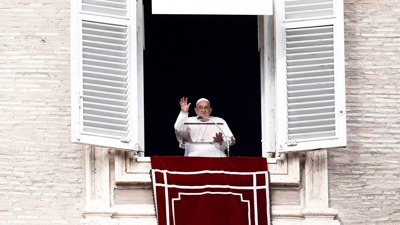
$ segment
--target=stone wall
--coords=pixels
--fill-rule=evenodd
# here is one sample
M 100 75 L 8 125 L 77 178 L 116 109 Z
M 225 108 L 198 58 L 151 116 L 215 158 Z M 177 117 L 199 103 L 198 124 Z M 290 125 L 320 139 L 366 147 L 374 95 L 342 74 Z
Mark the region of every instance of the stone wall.
M 345 26 L 346 81 L 348 148 L 329 150 L 329 165 L 330 199 L 331 207 L 339 210 L 339 220 L 344 224 L 400 224 L 399 198 L 400 174 L 400 132 L 399 128 L 400 116 L 400 97 L 399 93 L 400 77 L 400 0 L 379 0 L 375 1 L 367 0 L 345 0 L 344 10 Z
M 0 159 L 0 224 L 79 224 L 85 202 L 85 189 L 84 150 L 83 146 L 70 144 L 70 63 L 69 0 L 26 0 L 24 1 L 0 1 Z

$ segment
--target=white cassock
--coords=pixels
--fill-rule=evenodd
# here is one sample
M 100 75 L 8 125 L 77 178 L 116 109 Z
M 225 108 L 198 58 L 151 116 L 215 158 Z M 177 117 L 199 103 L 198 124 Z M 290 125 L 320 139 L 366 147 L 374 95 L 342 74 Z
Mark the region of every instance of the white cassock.
M 179 147 L 185 149 L 186 146 L 186 150 L 185 155 L 190 156 L 222 157 L 226 157 L 225 151 L 227 148 L 227 144 L 226 140 L 229 140 L 230 146 L 235 145 L 235 139 L 228 125 L 224 119 L 217 117 L 210 117 L 210 121 L 203 122 L 197 119 L 197 117 L 188 117 L 188 113 L 185 113 L 181 111 L 176 121 L 174 126 L 177 139 L 179 142 Z M 213 137 L 218 133 L 223 133 L 224 141 L 220 144 L 212 141 L 214 141 Z M 216 122 L 218 126 L 215 125 Z M 226 137 L 224 137 L 225 133 Z

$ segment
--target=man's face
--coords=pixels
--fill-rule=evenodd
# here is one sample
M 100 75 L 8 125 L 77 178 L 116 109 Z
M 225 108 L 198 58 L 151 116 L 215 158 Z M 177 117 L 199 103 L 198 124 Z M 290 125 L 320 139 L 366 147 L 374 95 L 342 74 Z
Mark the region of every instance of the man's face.
M 210 106 L 209 102 L 205 101 L 200 101 L 202 102 L 199 102 L 195 108 L 196 115 L 199 116 L 206 117 L 210 117 L 210 116 L 212 109 Z

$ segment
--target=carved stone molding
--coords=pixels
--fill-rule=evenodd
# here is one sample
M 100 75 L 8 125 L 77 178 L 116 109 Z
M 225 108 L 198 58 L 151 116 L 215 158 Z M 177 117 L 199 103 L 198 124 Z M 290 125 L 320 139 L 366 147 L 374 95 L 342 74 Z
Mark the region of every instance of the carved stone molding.
M 86 205 L 82 212 L 83 219 L 80 222 L 81 225 L 117 225 L 121 224 L 140 225 L 156 225 L 155 209 L 151 193 L 145 196 L 139 195 L 151 187 L 150 170 L 150 162 L 149 158 L 142 157 L 138 158 L 135 153 L 91 146 L 87 146 L 85 154 L 86 190 Z M 132 201 L 118 205 L 115 201 L 116 190 L 123 190 L 130 195 Z M 142 200 L 147 197 L 148 199 Z
M 297 153 L 297 159 L 292 161 L 287 159 L 288 164 L 286 166 L 284 163 L 285 158 L 282 158 L 282 163 L 279 168 L 278 162 L 271 175 L 271 179 L 275 176 L 281 176 L 282 182 L 274 183 L 271 181 L 271 185 L 274 185 L 274 190 L 283 190 L 274 192 L 283 194 L 285 189 L 289 191 L 292 190 L 291 194 L 294 194 L 293 190 L 297 190 L 295 185 L 291 187 L 285 184 L 285 179 L 292 177 L 292 181 L 298 178 L 299 202 L 295 201 L 291 204 L 290 201 L 282 205 L 282 201 L 272 206 L 271 210 L 273 222 L 274 225 L 336 225 L 340 224 L 338 220 L 335 220 L 338 214 L 337 210 L 329 208 L 328 181 L 327 154 L 327 150 L 318 150 L 302 153 Z M 298 170 L 293 168 L 292 170 L 296 176 L 291 175 L 290 169 L 285 170 L 285 165 L 287 168 L 294 167 L 300 169 Z M 280 198 L 290 198 L 290 196 L 281 196 Z M 289 158 L 294 155 L 288 154 Z M 275 182 L 280 180 L 276 179 Z M 292 182 L 291 184 L 296 184 Z
M 282 154 L 280 159 L 273 163 L 268 163 L 268 169 L 270 173 L 271 185 L 277 186 L 280 185 L 285 185 L 298 186 L 300 183 L 300 160 L 299 153 L 290 153 L 288 154 Z
M 305 185 L 304 189 L 305 193 L 305 198 L 304 200 L 305 208 L 301 211 L 305 218 L 302 223 L 302 225 L 334 225 L 340 224 L 339 221 L 335 220 L 338 214 L 338 211 L 329 207 L 329 197 L 328 178 L 327 155 L 327 150 L 317 150 L 315 151 L 310 151 L 306 152 L 305 169 L 304 168 L 305 174 L 304 178 L 305 180 Z
M 79 223 L 83 225 L 90 224 L 100 225 L 107 224 L 118 224 L 117 222 L 111 219 L 112 215 L 117 211 L 111 208 L 110 203 L 110 160 L 109 162 L 110 152 L 107 148 L 100 148 L 91 146 L 87 146 L 85 151 L 86 177 L 86 205 L 83 210 L 82 214 L 83 218 Z
M 149 157 L 141 157 L 137 158 L 133 153 L 122 151 L 116 151 L 115 156 L 115 184 L 151 184 L 150 173 L 151 166 Z
M 133 191 L 144 191 L 143 187 L 151 185 L 150 171 L 151 166 L 149 157 L 138 157 L 128 152 L 88 146 L 86 150 L 86 205 L 82 213 L 81 225 L 124 224 L 124 220 L 128 224 L 156 224 L 154 204 L 144 204 L 140 203 L 116 205 L 113 200 L 114 190 L 117 188 L 126 192 Z M 273 225 L 315 225 L 336 225 L 340 224 L 336 219 L 338 211 L 329 207 L 327 159 L 327 150 L 318 150 L 305 153 L 289 153 L 281 156 L 281 160 L 268 164 L 271 177 L 271 186 L 280 193 L 289 193 L 297 198 L 296 203 L 289 201 L 283 205 L 272 205 L 271 210 Z M 136 196 L 135 192 L 132 196 Z

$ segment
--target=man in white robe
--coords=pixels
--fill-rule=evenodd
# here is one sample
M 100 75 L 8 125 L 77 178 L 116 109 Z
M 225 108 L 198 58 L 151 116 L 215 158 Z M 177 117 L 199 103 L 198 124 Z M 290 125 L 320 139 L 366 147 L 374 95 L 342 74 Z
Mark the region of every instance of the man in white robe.
M 197 116 L 193 117 L 189 117 L 189 113 L 188 113 L 191 103 L 188 103 L 187 98 L 183 97 L 180 101 L 181 110 L 176 121 L 174 126 L 177 139 L 178 139 L 180 148 L 185 149 L 185 156 L 195 156 L 218 157 L 226 157 L 225 150 L 228 149 L 228 143 L 230 147 L 235 144 L 235 139 L 228 125 L 224 119 L 217 117 L 210 117 L 212 110 L 209 100 L 202 98 L 197 101 L 195 111 Z

